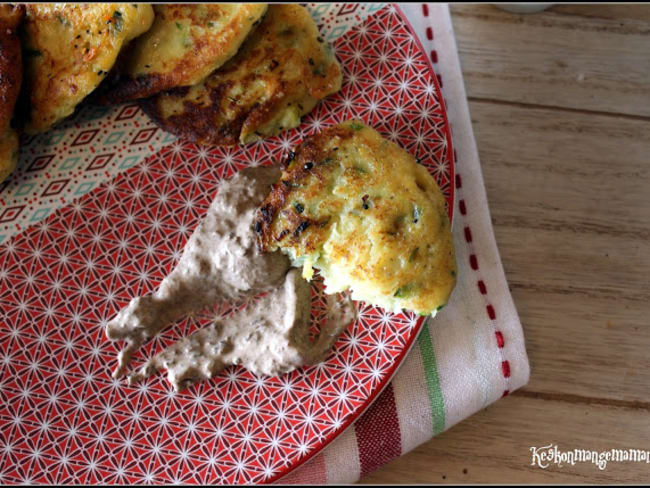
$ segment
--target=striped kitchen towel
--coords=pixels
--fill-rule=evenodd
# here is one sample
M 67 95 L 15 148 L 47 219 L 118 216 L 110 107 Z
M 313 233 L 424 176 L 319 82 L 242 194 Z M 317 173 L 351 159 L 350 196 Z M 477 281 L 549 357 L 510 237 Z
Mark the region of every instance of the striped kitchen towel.
M 358 421 L 341 435 L 321 453 L 280 480 L 284 483 L 351 483 L 394 458 L 407 452 L 514 390 L 526 384 L 529 377 L 529 367 L 521 324 L 507 285 L 493 233 L 478 155 L 472 129 L 449 10 L 446 4 L 402 4 L 401 8 L 411 23 L 431 61 L 440 82 L 448 113 L 456 155 L 455 203 L 453 228 L 459 272 L 457 286 L 447 307 L 425 325 L 414 347 L 391 383 Z

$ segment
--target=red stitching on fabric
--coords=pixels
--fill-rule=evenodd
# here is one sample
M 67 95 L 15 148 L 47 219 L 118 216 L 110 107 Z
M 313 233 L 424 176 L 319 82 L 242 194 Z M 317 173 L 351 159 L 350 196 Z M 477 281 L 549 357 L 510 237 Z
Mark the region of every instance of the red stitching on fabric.
M 478 286 L 480 293 L 484 295 L 488 293 L 487 292 L 486 286 L 482 280 L 479 280 L 477 284 L 478 284 Z
M 502 360 L 502 365 L 503 375 L 505 378 L 509 378 L 510 376 L 510 365 L 508 360 L 504 360 L 503 362 Z
M 505 345 L 505 339 L 501 331 L 497 329 L 495 323 L 495 339 L 501 355 L 502 363 L 502 372 L 503 376 L 506 380 L 506 388 L 504 389 L 503 396 L 509 395 L 508 382 L 511 372 L 509 360 L 504 360 L 502 350 Z M 470 226 L 465 226 L 463 230 L 465 239 L 470 251 L 469 261 L 471 268 L 475 271 L 479 270 L 478 260 L 476 254 L 471 253 L 473 251 L 472 246 L 473 239 Z M 455 148 L 453 153 L 455 164 L 455 188 L 459 191 L 462 187 L 462 180 L 458 168 L 458 158 Z M 461 216 L 467 216 L 467 208 L 465 200 L 460 197 L 460 192 L 458 192 L 458 206 Z M 493 305 L 488 302 L 486 305 L 486 312 L 491 320 L 496 320 L 496 311 Z M 487 297 L 487 288 L 483 280 L 478 280 L 477 285 L 480 293 Z M 432 41 L 434 35 L 433 28 L 430 26 L 426 28 L 426 36 L 428 40 Z M 438 56 L 436 50 L 432 49 L 430 53 L 431 60 L 434 64 L 438 62 Z M 427 4 L 422 4 L 423 16 L 429 17 L 429 9 Z M 443 80 L 438 73 L 436 76 L 441 89 L 443 86 Z M 451 131 L 453 137 L 453 127 L 449 127 Z
M 491 320 L 495 320 L 496 318 L 496 314 L 494 309 L 492 305 L 490 304 L 486 306 L 486 308 L 488 315 Z
M 502 357 L 502 371 L 503 377 L 507 380 L 511 375 L 510 363 Z M 503 349 L 505 345 L 505 340 L 501 331 L 497 329 L 495 332 L 495 338 L 499 350 Z M 492 320 L 496 320 L 496 311 L 493 305 L 489 303 L 485 306 L 488 317 Z M 470 226 L 465 226 L 463 230 L 466 241 L 469 247 L 473 240 Z M 478 260 L 475 254 L 470 254 L 469 259 L 470 265 L 473 270 L 478 271 L 479 267 Z M 466 216 L 467 212 L 466 204 L 464 199 L 461 199 L 459 194 L 459 208 L 461 215 Z M 477 284 L 479 291 L 482 295 L 487 295 L 487 288 L 483 280 L 478 280 Z M 455 185 L 457 189 L 462 189 L 462 179 L 458 171 L 455 176 Z M 507 396 L 509 393 L 509 389 L 505 389 L 502 396 Z M 454 157 L 457 169 L 457 156 L 454 150 Z

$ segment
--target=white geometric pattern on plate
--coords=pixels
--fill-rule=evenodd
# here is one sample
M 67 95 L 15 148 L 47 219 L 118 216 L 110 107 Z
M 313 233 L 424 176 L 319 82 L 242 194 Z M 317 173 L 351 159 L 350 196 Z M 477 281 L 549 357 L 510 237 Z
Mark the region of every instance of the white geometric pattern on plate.
M 147 160 L 64 207 L 0 247 L 0 482 L 11 483 L 30 481 L 42 483 L 247 483 L 274 480 L 319 450 L 359 415 L 391 376 L 418 332 L 421 319 L 411 314 L 391 314 L 360 303 L 360 318 L 343 334 L 324 363 L 277 378 L 260 378 L 235 367 L 180 394 L 174 394 L 162 376 L 131 387 L 110 378 L 117 347 L 104 338 L 104 324 L 133 296 L 152 291 L 177 260 L 187 238 L 209 204 L 219 180 L 248 165 L 272 163 L 309 133 L 357 115 L 412 152 L 434 173 L 450 203 L 452 170 L 448 125 L 429 66 L 403 19 L 389 6 L 334 43 L 346 75 L 341 92 L 323 101 L 298 129 L 250 146 L 231 148 L 203 147 L 175 141 Z M 138 361 L 205 322 L 205 316 L 175 326 L 151 342 L 135 357 Z M 316 307 L 323 307 L 320 289 L 313 297 Z

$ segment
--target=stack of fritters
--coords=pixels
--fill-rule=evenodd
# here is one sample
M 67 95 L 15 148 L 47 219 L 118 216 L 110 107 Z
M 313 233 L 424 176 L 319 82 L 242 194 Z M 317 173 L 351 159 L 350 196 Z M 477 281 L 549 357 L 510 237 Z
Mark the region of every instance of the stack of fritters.
M 149 29 L 153 21 L 153 10 L 149 4 L 28 4 L 24 6 L 0 5 L 0 183 L 12 172 L 18 161 L 18 135 L 10 126 L 19 93 L 22 93 L 15 123 L 28 134 L 43 132 L 71 114 L 77 105 L 99 85 L 112 68 L 121 49 L 132 39 Z
M 155 19 L 151 28 L 141 36 L 121 55 L 115 70 L 105 84 L 98 100 L 104 103 L 117 103 L 147 97 L 178 86 L 190 86 L 202 81 L 216 69 L 220 67 L 236 53 L 244 40 L 267 10 L 267 4 L 234 4 L 162 4 L 154 5 Z
M 340 89 L 343 72 L 328 45 L 319 37 L 317 28 L 306 9 L 297 5 L 228 4 L 82 4 L 30 4 L 25 7 L 0 6 L 0 92 L 2 103 L 0 111 L 0 182 L 12 171 L 17 161 L 18 137 L 9 124 L 20 89 L 22 72 L 20 43 L 16 31 L 24 10 L 25 18 L 22 27 L 22 52 L 25 66 L 19 125 L 29 134 L 43 132 L 70 115 L 85 97 L 104 104 L 140 100 L 145 111 L 164 129 L 195 142 L 224 145 L 250 142 L 299 125 L 301 117 L 313 109 L 320 99 Z
M 233 58 L 204 81 L 188 88 L 178 89 L 160 94 L 142 102 L 142 108 L 156 123 L 169 132 L 198 143 L 224 145 L 250 142 L 298 126 L 302 116 L 310 112 L 319 100 L 339 90 L 342 82 L 342 70 L 328 44 L 319 37 L 318 29 L 306 9 L 297 5 L 271 5 L 262 21 Z

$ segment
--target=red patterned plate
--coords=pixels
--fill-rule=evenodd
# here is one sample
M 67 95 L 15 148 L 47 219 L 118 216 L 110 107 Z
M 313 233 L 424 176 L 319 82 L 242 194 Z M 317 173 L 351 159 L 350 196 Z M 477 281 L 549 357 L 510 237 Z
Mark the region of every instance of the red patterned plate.
M 104 324 L 134 296 L 152 291 L 177 260 L 184 244 L 211 201 L 218 181 L 247 166 L 274 162 L 307 135 L 356 115 L 417 156 L 439 181 L 451 214 L 453 166 L 450 133 L 438 85 L 426 56 L 404 17 L 395 7 L 385 7 L 335 41 L 336 53 L 346 72 L 342 91 L 322 102 L 298 129 L 254 145 L 230 149 L 198 146 L 178 140 L 25 230 L 0 248 L 0 482 L 124 484 L 141 483 L 253 483 L 274 481 L 314 455 L 352 423 L 388 383 L 419 332 L 423 318 L 408 313 L 394 314 L 359 303 L 360 317 L 339 339 L 325 362 L 277 378 L 257 377 L 240 368 L 230 368 L 212 380 L 176 395 L 161 375 L 132 387 L 111 379 L 117 347 L 104 338 Z M 141 359 L 204 323 L 199 319 L 186 321 L 151 342 L 135 360 Z M 323 301 L 320 290 L 314 294 L 316 307 Z

